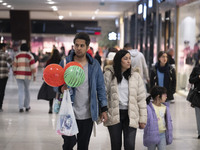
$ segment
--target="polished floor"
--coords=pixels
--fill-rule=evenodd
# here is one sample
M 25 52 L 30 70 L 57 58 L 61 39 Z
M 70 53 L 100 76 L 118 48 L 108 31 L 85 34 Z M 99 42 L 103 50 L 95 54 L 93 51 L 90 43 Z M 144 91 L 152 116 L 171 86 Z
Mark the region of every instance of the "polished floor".
M 31 108 L 30 112 L 19 113 L 18 106 L 18 98 L 17 85 L 15 79 L 10 75 L 6 89 L 6 90 L 3 108 L 4 112 L 0 112 L 0 150 L 61 150 L 63 141 L 61 137 L 55 132 L 56 120 L 57 114 L 48 114 L 48 102 L 41 100 L 37 101 L 37 94 L 40 87 L 42 83 L 42 71 L 39 69 L 36 82 L 31 82 L 30 88 L 31 94 Z M 195 113 L 194 109 L 190 107 L 189 103 L 184 99 L 186 98 L 175 93 L 175 103 L 170 105 L 170 109 L 173 121 L 174 131 L 173 129 L 174 139 L 171 145 L 167 146 L 167 150 L 200 150 L 200 140 L 197 139 L 197 133 L 196 124 Z M 96 126 L 96 136 L 92 135 L 90 143 L 89 150 L 110 150 L 110 141 L 108 132 L 106 127 L 101 124 Z M 143 130 L 138 129 L 137 133 L 136 142 L 136 150 L 143 150 L 147 149 L 143 146 Z

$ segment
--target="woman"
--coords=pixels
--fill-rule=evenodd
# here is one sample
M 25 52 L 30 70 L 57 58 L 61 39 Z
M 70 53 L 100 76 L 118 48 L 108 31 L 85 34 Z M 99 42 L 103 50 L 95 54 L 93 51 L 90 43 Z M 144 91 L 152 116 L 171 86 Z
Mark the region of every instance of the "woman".
M 175 70 L 172 66 L 168 64 L 168 56 L 166 52 L 162 51 L 161 50 L 158 54 L 158 61 L 153 68 L 151 72 L 150 79 L 150 84 L 151 88 L 156 85 L 163 87 L 165 87 L 167 90 L 167 102 L 168 102 L 175 99 L 174 98 L 173 94 L 175 93 L 176 89 L 176 79 Z
M 103 124 L 108 127 L 111 142 L 111 146 L 112 150 L 121 150 L 122 144 L 122 133 L 123 131 L 124 143 L 124 150 L 135 150 L 135 140 L 137 128 L 139 127 L 142 129 L 144 129 L 147 120 L 146 99 L 146 94 L 145 90 L 144 83 L 141 78 L 139 72 L 131 68 L 131 57 L 129 52 L 125 50 L 121 50 L 116 53 L 114 58 L 113 65 L 106 68 L 104 75 L 106 90 L 108 102 L 108 120 Z
M 47 113 L 52 114 L 53 99 L 56 97 L 56 92 L 52 89 L 54 88 L 50 86 L 44 82 L 41 87 L 38 94 L 38 99 L 44 99 L 49 101 L 49 112 Z M 45 67 L 49 65 L 50 64 L 59 64 L 60 60 L 61 62 L 61 57 L 59 51 L 57 49 L 53 49 L 52 52 L 51 56 L 48 60 Z
M 199 59 L 196 64 L 196 65 L 193 69 L 191 74 L 190 75 L 189 82 L 192 84 L 194 84 L 194 88 L 195 88 L 199 89 L 197 90 L 200 91 L 200 59 Z M 199 107 L 195 107 L 196 118 L 197 122 L 198 135 L 198 139 L 200 139 L 200 109 Z
M 29 46 L 25 43 L 20 46 L 21 52 L 17 53 L 17 54 L 14 59 L 13 68 L 14 75 L 17 81 L 18 87 L 19 106 L 19 111 L 20 113 L 24 112 L 24 106 L 27 113 L 30 109 L 30 95 L 29 90 L 30 82 L 33 75 L 33 81 L 37 80 L 36 79 L 36 67 L 33 55 L 30 52 Z

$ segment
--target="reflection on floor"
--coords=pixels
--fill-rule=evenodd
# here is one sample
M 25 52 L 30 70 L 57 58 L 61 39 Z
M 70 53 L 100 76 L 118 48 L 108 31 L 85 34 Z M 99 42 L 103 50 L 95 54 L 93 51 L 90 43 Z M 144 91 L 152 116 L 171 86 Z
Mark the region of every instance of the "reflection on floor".
M 6 90 L 4 103 L 3 107 L 4 111 L 0 113 L 0 150 L 41 150 L 61 150 L 63 141 L 61 137 L 55 133 L 56 120 L 57 114 L 48 114 L 48 101 L 37 100 L 37 94 L 40 87 L 42 83 L 42 72 L 43 71 L 39 70 L 36 82 L 31 82 L 30 88 L 31 94 L 31 111 L 29 112 L 19 113 L 18 106 L 18 98 L 17 85 L 15 79 L 10 75 Z M 167 146 L 167 150 L 200 150 L 200 140 L 197 139 L 197 135 L 195 115 L 194 109 L 190 107 L 189 103 L 184 99 L 186 98 L 176 94 L 175 97 L 175 103 L 171 104 L 170 108 L 173 121 L 174 132 L 173 130 L 174 138 L 172 145 Z M 92 133 L 89 150 L 110 150 L 110 141 L 108 132 L 106 126 L 105 128 L 102 124 L 97 126 L 97 134 L 95 138 Z M 147 149 L 143 146 L 143 131 L 138 129 L 136 141 L 136 150 L 143 150 Z

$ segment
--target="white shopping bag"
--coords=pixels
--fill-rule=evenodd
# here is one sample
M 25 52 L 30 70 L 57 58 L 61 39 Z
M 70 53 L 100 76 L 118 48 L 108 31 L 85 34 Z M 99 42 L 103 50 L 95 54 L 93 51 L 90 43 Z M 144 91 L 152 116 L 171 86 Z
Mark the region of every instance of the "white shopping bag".
M 74 113 L 73 109 L 70 95 L 69 90 L 65 90 L 64 92 L 62 101 L 57 122 L 57 126 L 56 130 L 58 134 L 62 135 L 71 136 L 76 135 L 78 133 L 78 129 Z

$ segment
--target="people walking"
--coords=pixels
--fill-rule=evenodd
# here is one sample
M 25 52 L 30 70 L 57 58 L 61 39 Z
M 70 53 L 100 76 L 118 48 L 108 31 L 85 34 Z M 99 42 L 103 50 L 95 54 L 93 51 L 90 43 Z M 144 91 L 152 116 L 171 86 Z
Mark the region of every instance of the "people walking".
M 72 92 L 71 99 L 73 103 L 73 108 L 79 132 L 76 136 L 69 136 L 63 135 L 62 137 L 64 141 L 63 150 L 72 150 L 77 142 L 77 149 L 84 150 L 88 150 L 89 144 L 93 126 L 93 122 L 98 120 L 98 117 L 100 117 L 102 122 L 107 120 L 107 102 L 104 82 L 103 73 L 100 66 L 99 62 L 95 59 L 89 54 L 87 52 L 90 42 L 90 38 L 88 34 L 83 32 L 79 32 L 81 33 L 77 33 L 74 39 L 74 45 L 75 49 L 71 52 L 69 56 L 66 57 L 66 63 L 73 61 L 80 63 L 83 67 L 85 75 L 85 79 L 83 84 L 78 87 L 69 89 Z M 63 93 L 67 89 L 68 89 L 67 85 L 62 85 L 64 86 L 59 87 L 59 91 Z M 60 63 L 61 66 L 64 67 L 64 59 Z
M 9 68 L 12 64 L 12 58 L 8 55 L 10 54 L 6 53 L 6 44 L 4 43 L 0 43 L 0 112 L 4 111 L 3 110 L 3 103 L 5 92 L 6 86 L 8 79 Z M 7 65 L 9 64 L 10 66 Z
M 193 69 L 190 75 L 189 82 L 192 84 L 194 84 L 194 88 L 197 88 L 198 91 L 200 91 L 200 56 L 197 58 L 199 58 L 197 62 L 195 67 Z M 199 107 L 195 107 L 196 120 L 197 124 L 198 135 L 198 139 L 200 139 L 200 109 Z M 200 101 L 200 96 L 199 99 Z
M 113 61 L 113 65 L 106 68 L 105 70 L 104 77 L 105 81 L 106 93 L 108 100 L 108 120 L 104 122 L 104 125 L 108 127 L 109 135 L 110 133 L 111 149 L 114 150 L 122 150 L 122 132 L 123 134 L 123 139 L 124 143 L 123 146 L 125 150 L 134 150 L 135 148 L 136 132 L 138 127 L 144 129 L 147 120 L 146 99 L 146 94 L 145 90 L 144 83 L 139 73 L 138 69 L 131 68 L 131 56 L 129 52 L 125 50 L 121 50 L 116 53 Z
M 167 102 L 174 102 L 174 97 L 173 95 L 176 91 L 176 76 L 174 67 L 170 66 L 168 62 L 168 56 L 166 52 L 162 51 L 160 51 L 157 57 L 158 61 L 153 68 L 151 72 L 150 79 L 150 87 L 153 88 L 153 86 L 157 85 L 163 87 L 165 87 L 167 90 Z
M 30 93 L 29 88 L 32 77 L 34 82 L 36 79 L 36 67 L 33 55 L 30 52 L 29 46 L 25 43 L 21 45 L 20 49 L 21 51 L 17 53 L 14 59 L 13 68 L 13 72 L 15 77 L 17 81 L 18 87 L 19 111 L 20 112 L 24 112 L 24 107 L 26 111 L 29 111 L 31 109 L 30 104 Z
M 52 111 L 53 105 L 53 101 L 56 96 L 56 92 L 54 91 L 53 87 L 50 86 L 44 82 L 43 83 L 39 91 L 38 95 L 38 99 L 43 99 L 49 101 L 49 112 L 47 113 L 51 114 L 53 113 L 53 109 Z M 51 64 L 59 64 L 61 60 L 61 56 L 58 50 L 57 49 L 53 49 L 51 55 L 49 59 L 46 63 L 45 67 Z
M 168 145 L 172 143 L 173 137 L 173 130 L 171 117 L 169 107 L 165 102 L 167 98 L 167 92 L 166 88 L 158 86 L 155 86 L 151 89 L 150 96 L 147 97 L 147 107 L 148 117 L 146 126 L 144 129 L 143 141 L 144 145 L 145 146 L 149 149 L 147 150 L 156 150 L 156 148 L 159 150 L 166 150 L 166 145 Z

